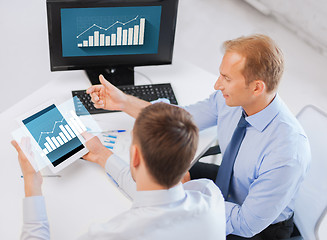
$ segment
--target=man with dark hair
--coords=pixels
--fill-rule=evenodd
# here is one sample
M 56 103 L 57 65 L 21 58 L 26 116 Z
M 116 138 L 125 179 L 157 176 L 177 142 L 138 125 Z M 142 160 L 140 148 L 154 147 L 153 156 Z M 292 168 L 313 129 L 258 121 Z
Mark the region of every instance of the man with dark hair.
M 283 102 L 277 92 L 277 88 L 282 76 L 284 68 L 284 59 L 281 51 L 272 39 L 267 36 L 258 34 L 230 40 L 224 43 L 225 53 L 220 66 L 220 75 L 214 86 L 217 91 L 205 100 L 190 106 L 185 107 L 193 116 L 200 130 L 216 125 L 219 143 L 223 158 L 220 167 L 214 164 L 196 163 L 184 179 L 186 180 L 206 177 L 213 180 L 219 187 L 225 199 L 226 219 L 226 231 L 227 239 L 288 239 L 293 231 L 293 217 L 295 197 L 301 183 L 306 174 L 311 157 L 308 139 L 299 123 Z M 136 118 L 141 109 L 151 104 L 125 94 L 106 81 L 100 76 L 101 85 L 88 88 L 96 107 L 114 110 L 121 110 Z
M 213 239 L 225 240 L 225 222 L 224 201 L 219 189 L 211 180 L 201 179 L 182 184 L 181 180 L 188 169 L 196 151 L 198 140 L 198 129 L 193 122 L 191 115 L 181 108 L 162 103 L 156 103 L 145 108 L 140 112 L 135 122 L 132 134 L 132 143 L 130 147 L 130 166 L 101 144 L 100 140 L 95 136 L 85 143 L 90 151 L 82 158 L 101 165 L 115 180 L 122 189 L 133 198 L 133 205 L 130 210 L 105 223 L 91 225 L 87 234 L 79 239 L 163 239 Z M 42 180 L 40 173 L 36 173 L 16 142 L 11 142 L 18 152 L 19 161 L 24 177 L 25 188 L 24 211 L 24 223 L 22 235 L 22 239 L 49 239 L 49 230 L 41 188 Z
M 186 171 L 190 167 L 190 162 L 194 156 L 197 148 L 198 138 L 198 130 L 191 118 L 190 114 L 175 107 L 172 108 L 166 104 L 158 103 L 143 110 L 139 115 L 135 122 L 133 130 L 133 143 L 139 146 L 149 172 L 160 185 L 170 188 L 180 182 Z

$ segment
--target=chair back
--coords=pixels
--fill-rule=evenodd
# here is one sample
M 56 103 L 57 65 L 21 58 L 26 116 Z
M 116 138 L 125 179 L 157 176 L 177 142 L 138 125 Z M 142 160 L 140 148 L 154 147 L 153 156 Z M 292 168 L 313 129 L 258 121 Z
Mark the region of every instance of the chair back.
M 300 232 L 304 240 L 318 240 L 327 239 L 326 230 L 324 237 L 317 235 L 322 233 L 322 229 L 327 229 L 327 221 L 324 217 L 326 212 L 327 200 L 327 114 L 318 108 L 312 105 L 307 105 L 301 110 L 297 116 L 297 118 L 304 129 L 308 137 L 311 149 L 312 159 L 308 173 L 300 187 L 295 203 L 295 210 L 294 221 Z
M 316 225 L 315 231 L 316 237 L 316 239 L 321 240 L 323 240 L 327 238 L 327 207 L 326 207 L 324 212 L 319 219 Z

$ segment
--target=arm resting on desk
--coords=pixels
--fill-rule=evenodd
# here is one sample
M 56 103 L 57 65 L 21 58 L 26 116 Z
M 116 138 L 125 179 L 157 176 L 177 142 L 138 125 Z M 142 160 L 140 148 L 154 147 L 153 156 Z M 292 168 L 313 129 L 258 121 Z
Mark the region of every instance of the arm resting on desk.
M 130 168 L 128 164 L 123 160 L 117 156 L 118 155 L 112 154 L 108 159 L 105 165 L 105 169 L 110 176 L 115 180 L 118 185 L 118 187 L 122 189 L 127 195 L 133 199 L 136 192 L 136 184 L 131 175 Z
M 83 137 L 89 140 L 85 143 L 89 151 L 90 152 L 83 156 L 83 159 L 96 163 L 103 167 L 118 185 L 118 187 L 122 189 L 129 197 L 133 198 L 134 194 L 136 191 L 136 185 L 132 178 L 130 171 L 129 165 L 124 161 L 120 158 L 114 154 L 110 150 L 103 146 L 98 137 L 93 136 L 88 133 L 83 133 Z

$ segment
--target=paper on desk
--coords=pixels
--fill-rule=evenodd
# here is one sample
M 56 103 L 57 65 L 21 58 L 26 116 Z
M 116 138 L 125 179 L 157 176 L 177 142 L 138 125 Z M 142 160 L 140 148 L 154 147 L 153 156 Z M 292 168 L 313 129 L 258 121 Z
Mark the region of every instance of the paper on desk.
M 99 137 L 102 143 L 117 155 L 129 164 L 130 154 L 129 156 L 129 151 L 131 143 L 131 130 L 127 130 L 126 132 L 114 132 L 110 131 L 102 133 Z M 191 163 L 190 167 L 198 161 L 203 154 L 217 139 L 216 130 L 216 126 L 203 130 L 199 132 L 199 141 L 196 153 L 194 158 Z
M 103 145 L 105 146 L 121 158 L 128 163 L 129 163 L 129 156 L 130 158 L 129 151 L 131 143 L 131 131 L 129 130 L 124 131 L 126 132 L 118 132 L 112 131 L 102 132 L 100 136 L 99 137 Z

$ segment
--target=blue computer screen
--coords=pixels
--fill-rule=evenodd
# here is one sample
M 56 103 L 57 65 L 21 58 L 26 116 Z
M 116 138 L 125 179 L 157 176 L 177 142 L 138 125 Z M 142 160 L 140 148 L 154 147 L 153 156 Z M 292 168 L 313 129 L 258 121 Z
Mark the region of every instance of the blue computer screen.
M 56 165 L 66 158 L 72 155 L 76 152 L 82 148 L 84 148 L 81 142 L 77 136 L 79 133 L 78 131 L 71 121 L 67 122 L 54 104 L 27 118 L 22 121 L 44 153 L 53 164 Z
M 141 6 L 139 7 L 107 7 L 85 8 L 64 8 L 60 10 L 61 16 L 62 48 L 62 53 L 63 57 L 86 56 L 143 54 L 156 54 L 158 50 L 161 15 L 161 6 Z

